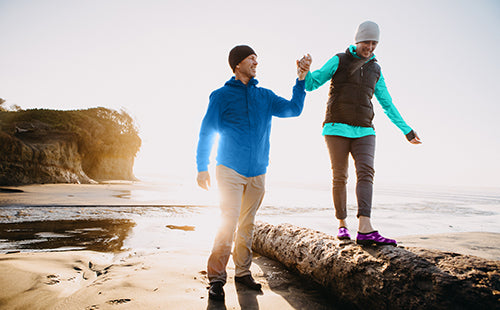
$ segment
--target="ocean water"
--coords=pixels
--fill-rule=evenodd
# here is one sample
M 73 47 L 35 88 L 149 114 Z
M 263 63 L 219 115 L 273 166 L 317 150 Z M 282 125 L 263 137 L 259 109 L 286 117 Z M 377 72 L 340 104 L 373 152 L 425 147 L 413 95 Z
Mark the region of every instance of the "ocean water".
M 500 190 L 496 189 L 474 188 L 446 188 L 418 186 L 375 185 L 374 190 L 372 213 L 372 223 L 375 229 L 386 235 L 394 237 L 413 235 L 475 231 L 480 232 L 495 232 L 500 233 Z M 335 217 L 330 187 L 321 189 L 313 188 L 276 189 L 276 193 L 269 193 L 270 198 L 268 207 L 262 208 L 260 215 L 264 217 L 269 216 L 271 221 L 279 221 L 284 219 L 293 224 L 307 227 L 335 235 L 338 225 Z M 347 205 L 348 215 L 347 222 L 351 231 L 355 231 L 357 227 L 357 206 L 354 186 L 349 186 L 348 191 Z
M 114 190 L 111 186 L 113 202 L 82 204 L 48 204 L 23 206 L 12 203 L 0 205 L 0 254 L 15 251 L 35 251 L 85 249 L 114 252 L 127 249 L 142 250 L 174 249 L 188 246 L 197 247 L 203 246 L 205 251 L 209 252 L 219 220 L 218 195 L 216 188 L 207 191 L 197 188 L 192 180 L 181 181 L 150 178 L 130 185 L 127 189 Z M 425 186 L 375 185 L 371 223 L 385 236 L 396 238 L 402 236 L 460 232 L 491 232 L 500 233 L 500 189 L 476 188 L 445 188 Z M 338 225 L 335 218 L 330 189 L 328 185 L 269 182 L 266 186 L 266 196 L 255 220 L 276 224 L 289 223 L 335 235 Z M 354 187 L 350 186 L 348 190 L 348 225 L 353 235 L 357 227 L 356 213 L 357 209 Z

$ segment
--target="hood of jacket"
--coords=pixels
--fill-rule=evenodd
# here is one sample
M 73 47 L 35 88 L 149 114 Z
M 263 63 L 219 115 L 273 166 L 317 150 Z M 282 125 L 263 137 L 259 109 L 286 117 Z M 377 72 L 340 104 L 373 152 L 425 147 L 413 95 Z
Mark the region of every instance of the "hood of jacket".
M 258 84 L 258 80 L 254 78 L 251 78 L 246 86 L 241 80 L 237 80 L 234 75 L 232 78 L 225 83 L 225 86 L 240 87 L 256 86 Z

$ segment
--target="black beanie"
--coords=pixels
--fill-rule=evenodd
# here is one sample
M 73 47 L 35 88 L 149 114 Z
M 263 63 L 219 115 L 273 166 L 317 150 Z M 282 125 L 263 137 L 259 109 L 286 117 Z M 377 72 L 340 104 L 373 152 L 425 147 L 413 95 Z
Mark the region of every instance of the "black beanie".
M 228 61 L 229 59 L 229 64 L 231 68 L 234 72 L 237 65 L 247 57 L 253 54 L 257 55 L 256 54 L 252 48 L 246 45 L 240 45 L 236 46 L 230 51 Z

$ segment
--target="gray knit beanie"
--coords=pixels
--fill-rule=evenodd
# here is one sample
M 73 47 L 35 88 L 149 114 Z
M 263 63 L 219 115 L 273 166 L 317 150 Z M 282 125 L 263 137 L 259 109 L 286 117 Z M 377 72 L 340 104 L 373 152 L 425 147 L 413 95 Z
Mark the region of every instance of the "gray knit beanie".
M 379 41 L 380 33 L 379 27 L 375 22 L 369 21 L 365 21 L 358 26 L 355 36 L 355 43 L 357 43 L 365 41 Z

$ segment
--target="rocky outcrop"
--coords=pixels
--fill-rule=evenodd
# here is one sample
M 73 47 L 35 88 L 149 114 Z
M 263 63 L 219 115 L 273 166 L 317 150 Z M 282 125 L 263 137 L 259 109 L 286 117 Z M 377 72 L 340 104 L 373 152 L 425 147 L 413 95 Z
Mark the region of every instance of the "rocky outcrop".
M 287 224 L 273 225 L 257 222 L 254 233 L 253 250 L 256 252 L 280 262 L 288 268 L 322 285 L 336 304 L 355 309 L 500 309 L 500 261 L 490 261 L 477 257 L 420 248 L 409 248 L 387 246 L 377 247 L 362 247 L 351 241 L 347 242 L 338 241 L 333 237 L 320 232 Z
M 9 112 L 0 112 L 0 185 L 15 185 L 39 183 L 94 183 L 98 180 L 134 180 L 133 169 L 134 159 L 140 145 L 140 140 L 130 121 L 130 117 L 108 109 L 98 108 L 88 110 L 70 111 L 36 110 Z
M 75 137 L 68 136 L 50 140 L 38 139 L 35 141 L 23 141 L 22 138 L 10 137 L 0 132 L 0 143 L 2 146 L 0 153 L 0 185 L 11 185 L 41 183 L 93 183 L 92 179 L 88 177 L 82 169 L 81 155 L 78 151 L 78 145 Z M 17 134 L 26 137 L 29 133 Z
M 87 175 L 97 180 L 137 180 L 133 174 L 134 156 L 103 155 L 92 163 L 91 164 L 83 165 L 83 169 Z

